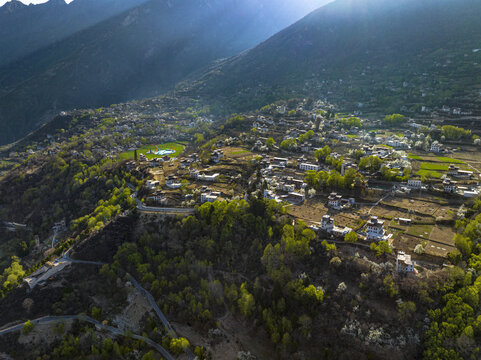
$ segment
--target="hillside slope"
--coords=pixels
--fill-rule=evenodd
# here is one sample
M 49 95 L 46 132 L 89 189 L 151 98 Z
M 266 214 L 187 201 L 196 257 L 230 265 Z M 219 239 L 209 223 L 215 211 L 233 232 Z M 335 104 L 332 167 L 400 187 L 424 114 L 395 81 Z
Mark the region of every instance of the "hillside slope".
M 346 109 L 361 107 L 367 111 L 418 111 L 422 105 L 433 107 L 446 104 L 479 109 L 479 92 L 478 85 L 481 79 L 481 54 L 478 50 L 481 46 L 481 2 L 472 0 L 403 0 L 394 2 L 390 0 L 338 0 L 319 9 L 250 51 L 230 59 L 215 67 L 187 88 L 208 96 L 225 95 L 234 107 L 239 109 L 259 106 L 280 96 L 292 96 L 292 89 L 297 93 L 324 97 Z
M 39 51 L 22 60 L 0 69 L 0 125 L 5 130 L 0 133 L 0 143 L 11 142 L 51 118 L 52 113 L 72 108 L 93 107 L 160 94 L 193 72 L 202 68 L 214 60 L 234 55 L 251 47 L 301 17 L 307 9 L 302 6 L 295 7 L 289 0 L 179 0 L 174 2 L 166 0 L 151 0 L 139 6 Z
M 64 0 L 50 0 L 45 3 L 28 6 L 17 0 L 12 0 L 0 7 L 0 54 L 0 65 L 5 65 L 21 57 L 28 55 L 45 46 L 52 44 L 73 34 L 140 4 L 147 0 L 128 0 L 124 1 L 108 0 L 75 0 L 67 5 Z

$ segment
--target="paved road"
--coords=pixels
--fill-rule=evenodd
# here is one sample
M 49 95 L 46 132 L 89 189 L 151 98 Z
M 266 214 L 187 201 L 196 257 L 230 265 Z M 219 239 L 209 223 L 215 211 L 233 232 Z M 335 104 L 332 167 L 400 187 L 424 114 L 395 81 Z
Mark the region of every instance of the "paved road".
M 155 300 L 151 294 L 138 283 L 134 277 L 129 274 L 128 275 L 133 285 L 148 301 L 165 327 L 166 327 L 169 332 L 171 332 L 174 337 L 178 338 L 177 334 L 171 325 L 168 320 L 158 306 Z M 193 360 L 195 357 L 189 347 L 185 351 L 189 358 L 189 359 Z
M 142 287 L 132 275 L 128 274 L 129 279 L 135 288 L 145 297 L 152 307 L 154 311 L 163 324 L 167 329 L 170 332 L 176 337 L 178 337 L 170 323 L 158 306 L 155 300 L 151 294 L 146 289 Z M 86 264 L 102 266 L 106 263 L 92 261 L 78 260 L 71 259 L 69 256 L 69 251 L 67 251 L 62 258 L 58 259 L 62 262 L 68 262 L 82 264 Z M 186 352 L 190 359 L 195 359 L 194 355 L 189 348 Z M 155 347 L 156 343 L 152 342 L 151 346 Z M 147 342 L 146 338 L 140 337 Z
M 148 301 L 154 310 L 161 321 L 167 329 L 170 332 L 176 333 L 175 332 L 174 330 L 165 316 L 158 306 L 155 300 L 152 295 L 139 284 L 134 277 L 129 274 L 128 273 L 129 278 L 133 285 Z
M 173 214 L 171 213 L 186 214 L 191 214 L 195 213 L 195 209 L 191 208 L 168 208 L 150 207 L 142 205 L 141 206 L 137 206 L 137 209 L 142 212 L 166 213 Z
M 135 192 L 130 196 L 136 201 L 137 205 L 137 209 L 142 212 L 166 213 L 173 214 L 171 213 L 186 214 L 191 214 L 195 213 L 195 209 L 191 208 L 165 208 L 157 207 L 145 206 L 137 197 L 137 193 Z
M 69 257 L 68 250 L 62 257 L 56 260 L 56 262 L 68 262 L 82 264 L 86 264 L 102 266 L 106 264 L 106 263 L 101 262 L 82 260 L 78 260 L 72 259 Z
M 78 320 L 88 322 L 96 326 L 97 329 L 107 331 L 117 336 L 125 336 L 124 332 L 117 328 L 111 326 L 105 325 L 96 320 L 92 318 L 87 316 L 75 315 L 67 315 L 65 316 L 48 316 L 32 320 L 31 319 L 31 323 L 35 325 L 39 325 L 55 323 L 65 321 L 74 320 Z M 170 360 L 174 360 L 171 354 L 164 348 L 150 339 L 139 335 L 133 334 L 131 337 L 138 340 L 141 340 L 148 344 L 152 347 L 159 351 L 159 352 L 165 359 Z M 22 323 L 0 330 L 0 335 L 21 331 L 23 329 L 24 323 Z

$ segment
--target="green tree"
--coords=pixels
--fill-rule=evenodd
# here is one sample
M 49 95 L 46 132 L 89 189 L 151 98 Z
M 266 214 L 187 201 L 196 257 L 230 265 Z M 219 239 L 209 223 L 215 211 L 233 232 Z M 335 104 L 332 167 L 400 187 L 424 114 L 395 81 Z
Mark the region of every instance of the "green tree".
M 29 320 L 27 320 L 24 324 L 22 330 L 23 333 L 25 334 L 29 334 L 34 328 L 34 324 Z
M 275 141 L 272 137 L 268 137 L 270 138 L 267 138 L 266 142 L 266 146 L 271 149 L 275 145 Z
M 409 301 L 407 302 L 403 302 L 399 304 L 398 305 L 398 317 L 399 321 L 403 323 L 407 323 L 411 320 L 413 316 L 416 311 L 416 305 L 413 301 Z
M 385 293 L 389 296 L 392 297 L 396 296 L 398 292 L 397 291 L 395 288 L 393 279 L 391 275 L 387 275 L 383 280 L 383 284 Z
M 190 345 L 189 341 L 185 338 L 182 337 L 178 338 L 172 338 L 170 342 L 170 349 L 174 354 L 178 355 L 184 352 Z
M 403 124 L 407 121 L 406 120 L 404 116 L 400 114 L 391 114 L 393 115 L 388 115 L 382 120 L 383 124 L 390 127 L 394 126 L 398 126 Z
M 251 316 L 255 308 L 255 300 L 253 295 L 248 292 L 247 288 L 247 284 L 243 283 L 240 288 L 240 297 L 238 301 L 238 305 L 241 312 L 244 316 Z
M 356 232 L 352 231 L 351 231 L 345 235 L 344 240 L 346 242 L 352 243 L 356 243 L 358 239 L 358 236 Z

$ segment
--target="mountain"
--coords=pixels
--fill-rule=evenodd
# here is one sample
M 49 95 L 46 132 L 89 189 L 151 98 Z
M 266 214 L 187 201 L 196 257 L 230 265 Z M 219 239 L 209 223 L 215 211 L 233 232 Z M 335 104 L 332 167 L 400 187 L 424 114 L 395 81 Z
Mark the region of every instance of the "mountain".
M 422 106 L 437 107 L 447 104 L 479 112 L 481 108 L 479 85 L 481 78 L 481 24 L 481 2 L 474 0 L 338 0 L 315 11 L 251 50 L 218 64 L 203 75 L 183 88 L 195 93 L 229 102 L 234 109 L 245 109 L 264 105 L 281 97 L 291 97 L 295 94 L 308 95 L 328 99 L 344 109 L 362 109 L 366 112 L 404 111 L 409 112 L 420 111 Z
M 0 65 L 5 65 L 19 58 L 27 55 L 45 46 L 52 44 L 73 34 L 140 4 L 147 0 L 127 0 L 123 1 L 111 0 L 75 0 L 69 4 L 62 0 L 51 0 L 42 4 L 28 6 L 17 0 L 12 0 L 0 7 L 0 54 Z
M 40 50 L 22 59 L 0 69 L 0 125 L 4 129 L 0 134 L 0 143 L 10 142 L 24 135 L 61 110 L 84 107 L 95 107 L 132 99 L 156 95 L 170 89 L 173 85 L 217 59 L 232 56 L 253 46 L 301 17 L 314 2 L 306 2 L 307 6 L 297 6 L 288 0 L 179 0 L 174 2 L 169 0 L 151 0 L 145 3 Z

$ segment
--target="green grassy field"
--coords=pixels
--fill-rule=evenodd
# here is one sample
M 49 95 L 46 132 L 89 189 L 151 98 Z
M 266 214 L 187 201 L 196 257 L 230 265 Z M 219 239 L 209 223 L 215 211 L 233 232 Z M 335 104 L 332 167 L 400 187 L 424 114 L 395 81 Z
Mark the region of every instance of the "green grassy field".
M 409 159 L 414 160 L 422 161 L 423 159 L 423 158 L 417 155 L 410 153 L 409 152 L 408 157 Z
M 247 150 L 240 150 L 232 152 L 232 155 L 236 155 L 249 153 L 251 151 Z
M 448 165 L 433 163 L 423 162 L 422 164 L 421 162 L 420 168 L 421 170 L 425 170 L 444 171 L 448 171 L 449 168 Z
M 184 150 L 184 146 L 178 143 L 163 143 L 165 144 L 151 145 L 147 145 L 141 148 L 137 149 L 138 154 L 144 154 L 149 159 L 156 158 L 160 156 L 153 154 L 146 154 L 150 150 L 156 150 L 156 145 L 160 149 L 170 149 L 175 150 L 175 153 L 169 154 L 171 158 L 179 156 Z M 119 155 L 121 159 L 134 159 L 134 151 L 130 151 L 128 152 L 124 152 Z
M 442 174 L 436 171 L 426 170 L 421 169 L 415 174 L 422 177 L 423 176 L 427 177 L 428 178 L 440 178 Z
M 465 164 L 465 162 L 457 159 L 446 157 L 437 157 L 438 160 L 444 162 L 444 163 L 457 164 Z
M 428 239 L 433 227 L 432 225 L 410 225 L 406 233 L 410 235 L 421 237 Z

